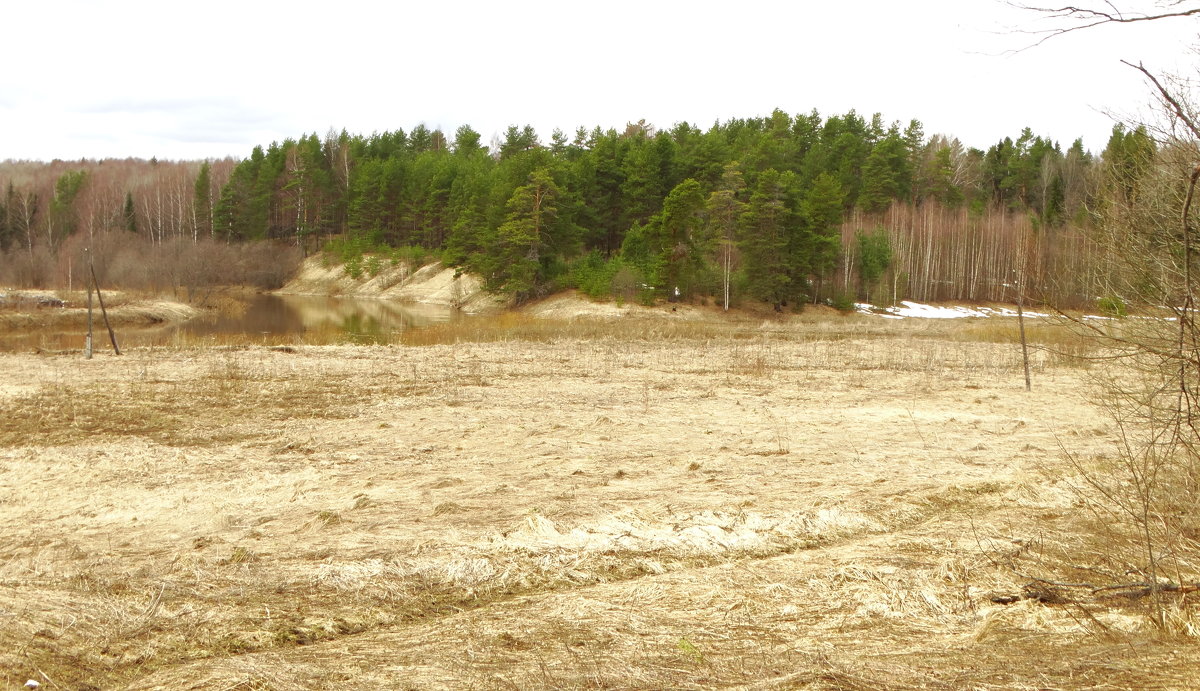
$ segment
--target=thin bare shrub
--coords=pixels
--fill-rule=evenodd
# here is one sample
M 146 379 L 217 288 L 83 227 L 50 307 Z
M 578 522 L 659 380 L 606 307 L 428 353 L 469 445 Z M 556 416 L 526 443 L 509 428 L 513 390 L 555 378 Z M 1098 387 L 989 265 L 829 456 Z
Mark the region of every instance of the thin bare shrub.
M 191 301 L 203 300 L 214 289 L 224 286 L 243 286 L 265 290 L 280 288 L 296 270 L 303 257 L 297 248 L 272 242 L 230 244 L 205 238 L 197 239 L 179 238 L 157 243 L 147 236 L 121 231 L 108 231 L 90 236 L 78 235 L 68 238 L 58 252 L 56 262 L 52 257 L 18 275 L 29 275 L 28 281 L 5 281 L 5 275 L 0 272 L 0 282 L 58 288 L 84 286 L 88 261 L 94 265 L 98 279 L 105 288 L 136 290 L 158 293 L 169 292 L 179 298 Z
M 53 256 L 44 246 L 35 246 L 31 248 L 13 247 L 5 252 L 0 252 L 0 285 L 22 288 L 44 287 L 50 284 L 55 273 Z
M 1108 194 L 1095 209 L 1098 219 L 1097 244 L 1104 248 L 1104 293 L 1107 305 L 1129 306 L 1137 316 L 1102 319 L 1077 318 L 1069 320 L 1074 329 L 1095 341 L 1108 366 L 1095 369 L 1099 405 L 1108 413 L 1108 432 L 1117 439 L 1113 455 L 1098 459 L 1070 458 L 1073 486 L 1080 502 L 1096 519 L 1093 524 L 1103 543 L 1109 582 L 1094 584 L 1093 594 L 1118 589 L 1148 604 L 1149 618 L 1159 629 L 1193 631 L 1185 604 L 1173 598 L 1200 588 L 1200 344 L 1195 299 L 1197 278 L 1193 198 L 1200 169 L 1199 130 L 1176 95 L 1152 78 L 1170 117 L 1154 147 L 1144 147 L 1108 162 Z

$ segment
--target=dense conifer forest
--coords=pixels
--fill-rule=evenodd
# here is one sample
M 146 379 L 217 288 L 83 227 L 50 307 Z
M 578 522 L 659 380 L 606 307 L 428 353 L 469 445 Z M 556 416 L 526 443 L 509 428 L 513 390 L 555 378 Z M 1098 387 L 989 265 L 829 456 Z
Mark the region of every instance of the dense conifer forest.
M 488 144 L 467 125 L 448 135 L 424 126 L 366 135 L 332 131 L 255 147 L 247 158 L 201 161 L 90 160 L 0 163 L 0 283 L 48 286 L 67 284 L 83 247 L 90 247 L 111 282 L 142 288 L 230 280 L 268 286 L 284 278 L 273 262 L 323 249 L 336 253 L 355 273 L 373 270 L 380 258 L 437 259 L 483 276 L 489 288 L 526 300 L 566 287 L 625 300 L 708 300 L 725 305 L 752 298 L 789 310 L 813 301 L 846 306 L 857 300 L 1013 300 L 1019 283 L 1030 297 L 1084 304 L 1103 294 L 1103 269 L 1089 239 L 1089 225 L 1106 199 L 1136 193 L 1136 177 L 1154 158 L 1155 144 L 1145 131 L 1116 126 L 1103 152 L 1093 155 L 1077 140 L 1066 147 L 1025 129 L 981 150 L 944 135 L 926 135 L 920 122 L 886 122 L 882 116 L 789 114 L 778 110 L 764 117 L 733 119 L 702 129 L 684 122 L 664 130 L 640 120 L 621 129 L 581 128 L 571 135 L 556 130 L 546 139 L 532 128 L 514 126 Z

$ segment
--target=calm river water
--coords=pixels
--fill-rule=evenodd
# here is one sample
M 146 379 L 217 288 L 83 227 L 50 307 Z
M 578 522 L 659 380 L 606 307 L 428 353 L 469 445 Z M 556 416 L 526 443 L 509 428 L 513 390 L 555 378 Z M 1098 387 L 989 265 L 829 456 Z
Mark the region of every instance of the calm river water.
M 255 295 L 247 302 L 243 311 L 237 314 L 206 315 L 186 322 L 155 327 L 117 327 L 116 332 L 118 344 L 123 347 L 182 344 L 331 343 L 389 343 L 401 332 L 464 318 L 462 314 L 449 308 L 379 300 L 330 297 L 279 295 Z M 53 349 L 82 349 L 86 330 L 78 329 L 71 332 L 0 333 L 0 350 Z M 107 333 L 97 312 L 94 333 L 95 350 L 101 352 L 110 349 Z

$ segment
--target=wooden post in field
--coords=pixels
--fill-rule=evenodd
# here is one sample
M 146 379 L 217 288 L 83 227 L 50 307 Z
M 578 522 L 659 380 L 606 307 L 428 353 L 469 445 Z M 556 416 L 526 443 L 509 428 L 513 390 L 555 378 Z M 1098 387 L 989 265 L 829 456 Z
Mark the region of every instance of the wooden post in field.
M 1023 315 L 1022 285 L 1018 284 L 1017 299 L 1017 309 L 1019 329 L 1024 369 L 1025 387 L 1027 391 L 1031 391 L 1031 382 L 1029 357 Z
M 93 355 L 93 313 L 92 290 L 92 285 L 88 281 L 87 290 L 87 333 L 85 345 L 85 359 L 92 359 Z
M 88 258 L 89 269 L 91 277 L 91 284 L 95 287 L 98 300 L 101 308 L 102 316 L 109 334 L 111 343 L 116 355 L 121 355 L 115 335 L 108 318 L 102 294 L 99 288 L 90 252 Z
M 1021 257 L 1020 268 L 1015 280 L 1017 312 L 1025 381 L 1026 392 L 1031 391 L 1030 365 L 1023 311 L 1023 299 L 1025 271 L 1025 265 L 1027 253 L 1023 251 Z M 1025 249 L 1024 235 L 1021 249 Z

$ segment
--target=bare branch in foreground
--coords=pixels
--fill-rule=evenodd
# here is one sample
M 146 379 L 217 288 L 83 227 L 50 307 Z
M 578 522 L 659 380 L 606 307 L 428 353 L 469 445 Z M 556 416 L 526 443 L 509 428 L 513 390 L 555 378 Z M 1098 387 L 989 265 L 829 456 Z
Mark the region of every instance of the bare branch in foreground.
M 1200 7 L 1153 14 L 1138 12 L 1123 12 L 1110 1 L 1104 0 L 1102 9 L 1069 5 L 1058 7 L 1048 7 L 1028 5 L 1021 3 L 1007 3 L 1012 7 L 1022 10 L 1040 13 L 1047 19 L 1069 22 L 1069 26 L 1061 26 L 1049 29 L 1020 32 L 1042 37 L 1029 47 L 1037 46 L 1052 38 L 1108 24 L 1128 24 L 1177 18 L 1200 16 Z M 1179 5 L 1181 1 L 1171 5 Z

